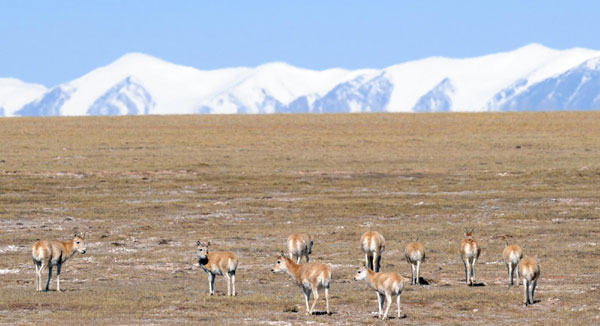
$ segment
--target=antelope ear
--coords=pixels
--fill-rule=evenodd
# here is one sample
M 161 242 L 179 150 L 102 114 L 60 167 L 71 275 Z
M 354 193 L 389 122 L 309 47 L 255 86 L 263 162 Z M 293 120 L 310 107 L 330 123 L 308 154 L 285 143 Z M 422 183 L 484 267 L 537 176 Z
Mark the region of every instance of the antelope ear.
M 201 241 L 199 239 L 196 244 L 198 245 L 196 246 L 200 246 L 201 245 Z
M 465 237 L 468 232 L 466 226 L 464 229 L 464 236 L 465 234 Z
M 418 242 L 419 241 L 419 237 L 416 237 L 414 242 Z
M 78 236 L 78 232 L 75 231 L 73 237 L 77 237 Z
M 508 247 L 508 242 L 509 241 L 505 240 L 505 248 Z
M 208 241 L 207 244 L 208 247 L 211 243 L 211 241 Z
M 281 258 L 285 257 L 285 255 L 283 251 L 280 252 L 280 257 L 283 257 Z

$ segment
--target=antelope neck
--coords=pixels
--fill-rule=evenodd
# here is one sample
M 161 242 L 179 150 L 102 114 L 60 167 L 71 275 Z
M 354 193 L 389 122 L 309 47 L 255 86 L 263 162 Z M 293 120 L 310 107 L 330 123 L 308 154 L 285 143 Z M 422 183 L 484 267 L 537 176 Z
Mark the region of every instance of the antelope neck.
M 286 257 L 285 258 L 286 262 L 287 272 L 298 284 L 301 284 L 301 279 L 299 271 L 300 267 L 300 264 L 297 264 L 290 259 Z
M 74 240 L 70 240 L 72 241 L 63 242 L 61 241 L 62 244 L 65 250 L 64 255 L 65 253 L 63 261 L 65 261 L 69 258 L 73 256 L 76 252 L 74 249 Z

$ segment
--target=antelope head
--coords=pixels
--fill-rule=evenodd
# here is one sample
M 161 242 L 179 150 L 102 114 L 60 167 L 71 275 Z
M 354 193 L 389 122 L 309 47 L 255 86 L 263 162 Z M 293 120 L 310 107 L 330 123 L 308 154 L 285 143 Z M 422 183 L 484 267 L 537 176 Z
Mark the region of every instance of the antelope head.
M 203 243 L 202 241 L 198 240 L 197 243 L 197 249 L 196 251 L 198 260 L 203 260 L 208 259 L 208 256 L 210 241 Z
M 85 254 L 86 252 L 85 235 L 87 234 L 80 235 L 77 233 L 74 234 L 73 243 L 73 247 L 78 253 Z
M 271 272 L 276 273 L 287 272 L 288 268 L 287 267 L 287 263 L 286 258 L 284 253 L 282 252 L 277 258 L 276 262 L 272 269 L 271 268 Z
M 362 262 L 358 269 L 356 271 L 355 275 L 354 280 L 359 281 L 357 280 L 362 280 L 366 279 L 368 274 L 366 266 L 365 267 L 364 262 Z

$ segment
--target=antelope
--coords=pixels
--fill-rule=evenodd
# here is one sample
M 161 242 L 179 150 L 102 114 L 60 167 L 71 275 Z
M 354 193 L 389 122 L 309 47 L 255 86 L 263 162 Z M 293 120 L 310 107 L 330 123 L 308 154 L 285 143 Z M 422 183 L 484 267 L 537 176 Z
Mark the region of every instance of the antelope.
M 66 242 L 55 240 L 40 240 L 33 244 L 32 249 L 32 258 L 36 268 L 36 277 L 35 281 L 36 291 L 42 291 L 42 273 L 45 268 L 48 268 L 48 278 L 46 284 L 45 291 L 48 291 L 51 280 L 53 267 L 57 266 L 57 275 L 56 280 L 57 288 L 57 292 L 61 292 L 60 287 L 60 275 L 63 262 L 64 263 L 70 258 L 77 253 L 86 254 L 85 238 L 85 234 L 81 235 L 81 236 L 75 233 L 72 240 Z
M 373 231 L 366 231 L 362 236 L 360 241 L 361 249 L 365 255 L 365 266 L 379 273 L 381 260 L 381 255 L 385 248 L 385 240 L 383 236 L 379 232 Z
M 519 270 L 523 282 L 524 292 L 524 305 L 527 306 L 534 303 L 534 296 L 535 290 L 540 273 L 540 269 L 537 257 L 538 256 L 532 257 L 527 256 L 521 260 L 519 264 Z
M 417 237 L 415 240 L 407 245 L 405 249 L 405 257 L 408 263 L 411 264 L 411 285 L 420 284 L 420 267 L 421 263 L 425 261 L 425 253 L 423 245 L 419 242 Z
M 223 275 L 227 282 L 227 296 L 236 296 L 235 279 L 236 271 L 238 264 L 237 256 L 231 252 L 218 252 L 220 251 L 209 252 L 210 241 L 203 243 L 199 240 L 197 243 L 197 247 L 196 251 L 199 265 L 208 275 L 209 289 L 210 296 L 214 295 L 214 281 L 216 275 Z
M 285 256 L 283 252 L 278 256 L 275 264 L 271 270 L 274 273 L 279 273 L 283 272 L 287 273 L 296 284 L 302 289 L 304 294 L 307 312 L 307 315 L 312 315 L 314 308 L 319 297 L 318 294 L 318 289 L 323 288 L 326 302 L 326 311 L 329 316 L 330 313 L 328 292 L 332 276 L 331 270 L 328 265 L 325 264 L 312 262 L 303 264 L 297 264 L 291 259 Z M 314 296 L 313 305 L 309 307 L 309 303 L 311 292 Z
M 464 234 L 465 238 L 461 241 L 459 250 L 460 252 L 460 257 L 464 264 L 465 269 L 466 281 L 467 285 L 472 285 L 475 283 L 474 278 L 474 266 L 481 253 L 481 249 L 478 242 L 474 239 L 473 235 L 474 228 L 469 231 L 465 228 L 465 232 Z
M 300 264 L 302 257 L 306 257 L 306 262 L 309 263 L 309 256 L 312 252 L 313 241 L 309 234 L 293 234 L 288 237 L 287 243 L 289 254 L 290 259 L 297 259 L 296 263 Z
M 523 255 L 520 246 L 516 245 L 509 245 L 507 240 L 505 242 L 505 247 L 503 251 L 503 259 L 506 266 L 508 270 L 509 283 L 509 287 L 514 286 L 513 280 L 514 272 L 517 271 L 517 277 L 516 275 L 517 282 L 517 286 L 519 286 L 519 276 L 518 265 Z
M 377 295 L 379 312 L 378 317 L 386 320 L 392 303 L 392 296 L 396 296 L 398 318 L 401 318 L 401 306 L 400 308 L 401 295 L 404 284 L 404 278 L 399 274 L 392 272 L 380 272 L 378 273 L 366 267 L 363 263 L 356 272 L 354 280 L 365 280 L 371 289 L 375 291 Z M 383 307 L 385 301 L 387 301 L 387 306 L 384 313 L 382 315 Z

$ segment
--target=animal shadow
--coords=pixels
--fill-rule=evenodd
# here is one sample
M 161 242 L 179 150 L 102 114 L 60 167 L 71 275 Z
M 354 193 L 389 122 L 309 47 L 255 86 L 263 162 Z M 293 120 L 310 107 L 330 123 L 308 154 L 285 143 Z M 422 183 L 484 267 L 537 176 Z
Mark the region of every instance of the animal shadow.
M 402 319 L 406 319 L 407 317 L 407 315 L 406 314 L 402 314 L 401 317 L 398 317 L 394 315 L 395 316 L 388 316 L 387 319 L 389 320 L 400 319 L 398 320 Z M 374 318 L 379 319 L 379 316 L 374 316 Z
M 327 312 L 325 311 L 313 311 L 313 315 L 317 316 L 326 315 L 327 315 Z M 336 314 L 335 312 L 331 312 L 330 315 L 332 315 Z
M 430 282 L 425 279 L 426 278 L 420 277 L 419 276 L 419 281 L 420 285 L 430 285 Z
M 39 292 L 36 291 L 36 293 L 58 293 L 73 292 L 78 292 L 81 290 L 77 289 L 61 289 L 61 291 L 59 292 L 54 288 L 55 289 L 49 289 L 46 291 L 45 289 Z
M 481 282 L 477 283 L 474 283 L 469 285 L 469 286 L 474 287 L 484 287 L 486 286 L 485 283 Z

